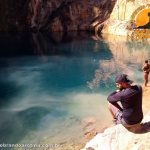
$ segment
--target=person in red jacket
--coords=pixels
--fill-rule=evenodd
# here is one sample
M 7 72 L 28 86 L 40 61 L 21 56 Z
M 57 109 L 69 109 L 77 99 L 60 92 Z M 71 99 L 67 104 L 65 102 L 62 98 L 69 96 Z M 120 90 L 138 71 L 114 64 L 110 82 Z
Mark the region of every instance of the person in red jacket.
M 120 123 L 125 126 L 128 126 L 138 124 L 142 121 L 143 117 L 142 104 L 142 89 L 140 85 L 130 85 L 134 82 L 128 79 L 126 74 L 119 74 L 121 75 L 117 75 L 115 80 L 116 84 L 116 86 L 118 89 L 110 94 L 107 99 L 108 101 L 108 107 L 113 118 L 116 122 L 116 124 Z

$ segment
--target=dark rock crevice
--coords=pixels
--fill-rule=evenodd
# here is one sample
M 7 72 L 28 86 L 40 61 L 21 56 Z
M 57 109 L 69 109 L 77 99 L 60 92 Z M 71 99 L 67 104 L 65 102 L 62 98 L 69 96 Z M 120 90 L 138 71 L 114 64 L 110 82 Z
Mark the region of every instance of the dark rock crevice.
M 0 3 L 0 31 L 20 31 L 24 30 L 27 25 L 26 20 L 27 16 L 28 0 L 23 0 L 25 1 L 19 0 L 1 0 Z

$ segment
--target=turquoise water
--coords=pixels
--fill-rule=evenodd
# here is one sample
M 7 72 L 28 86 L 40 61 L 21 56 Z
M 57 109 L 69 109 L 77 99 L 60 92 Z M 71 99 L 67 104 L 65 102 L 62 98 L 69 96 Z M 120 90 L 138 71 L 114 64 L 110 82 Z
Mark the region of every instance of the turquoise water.
M 144 60 L 149 58 L 150 54 L 149 50 L 150 48 L 148 41 L 140 42 L 142 41 L 135 42 L 113 37 L 106 37 L 98 39 L 92 35 L 84 33 L 79 35 L 72 33 L 66 36 L 62 36 L 57 33 L 58 35 L 49 36 L 41 34 L 34 34 L 30 35 L 26 34 L 18 35 L 0 35 L 0 42 L 1 51 L 0 62 L 0 136 L 0 143 L 12 144 L 19 143 L 42 143 L 57 144 L 71 140 L 80 141 L 84 136 L 84 121 L 89 118 L 95 118 L 97 125 L 101 128 L 111 125 L 111 117 L 107 109 L 107 96 L 115 88 L 114 83 L 114 78 L 116 74 L 122 73 L 126 73 L 137 83 L 142 84 L 143 81 L 141 68 Z

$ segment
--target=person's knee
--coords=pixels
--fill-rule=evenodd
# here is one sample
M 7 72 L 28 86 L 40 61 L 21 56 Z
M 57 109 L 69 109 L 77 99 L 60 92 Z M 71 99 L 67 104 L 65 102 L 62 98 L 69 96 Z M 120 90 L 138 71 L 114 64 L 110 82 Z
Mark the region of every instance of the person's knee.
M 112 105 L 109 101 L 108 103 L 108 109 L 111 109 L 112 107 Z
M 115 114 L 114 111 L 114 105 L 109 102 L 108 103 L 108 109 L 114 114 Z

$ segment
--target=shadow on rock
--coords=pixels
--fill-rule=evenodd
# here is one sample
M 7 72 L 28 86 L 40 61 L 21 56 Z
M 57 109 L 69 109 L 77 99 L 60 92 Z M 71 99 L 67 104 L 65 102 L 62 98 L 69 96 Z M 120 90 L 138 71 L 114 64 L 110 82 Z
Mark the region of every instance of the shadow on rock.
M 127 130 L 136 134 L 143 134 L 149 132 L 150 132 L 150 121 L 148 122 L 147 122 L 139 124 L 134 125 L 129 127 L 125 127 Z

